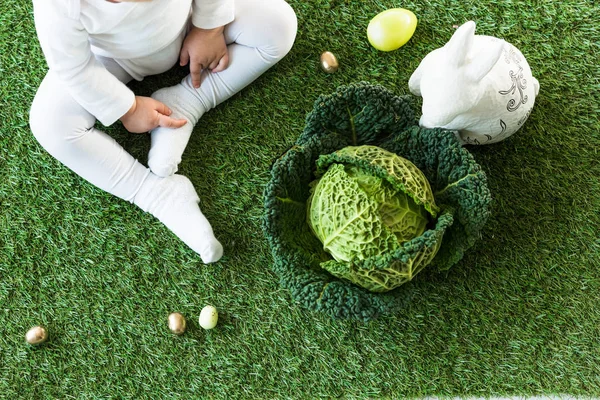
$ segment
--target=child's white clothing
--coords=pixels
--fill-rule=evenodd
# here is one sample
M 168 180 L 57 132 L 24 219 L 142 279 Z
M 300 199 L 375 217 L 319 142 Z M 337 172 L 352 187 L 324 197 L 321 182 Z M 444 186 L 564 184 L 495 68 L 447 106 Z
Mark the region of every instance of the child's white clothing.
M 197 102 L 191 108 L 207 111 L 246 86 L 287 54 L 295 38 L 297 24 L 294 12 L 284 0 L 193 0 L 163 0 L 135 3 L 109 3 L 104 0 L 34 0 L 34 14 L 41 45 L 49 65 L 49 71 L 39 88 L 31 108 L 30 122 L 32 131 L 39 142 L 48 152 L 89 182 L 152 213 L 201 256 L 205 262 L 217 261 L 223 250 L 212 234 L 212 229 L 197 206 L 198 198 L 191 194 L 189 180 L 177 175 L 161 179 L 136 160 L 108 135 L 94 128 L 96 118 L 106 125 L 111 124 L 127 112 L 133 103 L 134 95 L 124 84 L 130 80 L 167 71 L 177 62 L 189 20 L 208 29 L 228 23 L 224 31 L 230 57 L 229 68 L 219 73 L 203 72 L 201 88 L 194 89 L 188 76 L 181 85 L 186 85 Z M 168 131 L 160 131 L 167 154 L 171 154 Z M 157 152 L 156 141 L 153 136 L 153 147 Z
M 50 70 L 54 71 L 65 84 L 76 101 L 105 125 L 111 125 L 129 110 L 133 103 L 134 95 L 126 86 L 110 75 L 96 59 L 94 55 L 120 60 L 139 59 L 159 52 L 174 42 L 184 32 L 191 12 L 193 21 L 199 28 L 210 28 L 231 23 L 234 17 L 234 0 L 194 0 L 192 13 L 192 0 L 155 0 L 147 2 L 127 2 L 114 4 L 103 0 L 34 0 L 34 17 L 39 40 Z M 139 71 L 122 65 L 133 78 L 139 79 L 143 78 Z

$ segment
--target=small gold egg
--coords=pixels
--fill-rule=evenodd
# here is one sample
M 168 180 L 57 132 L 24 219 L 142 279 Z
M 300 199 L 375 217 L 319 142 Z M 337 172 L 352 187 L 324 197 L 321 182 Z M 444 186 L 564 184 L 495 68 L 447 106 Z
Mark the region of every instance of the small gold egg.
M 327 51 L 323 53 L 322 53 L 320 58 L 321 66 L 324 71 L 328 73 L 333 73 L 337 71 L 339 67 L 339 63 L 336 57 L 333 53 Z
M 185 318 L 181 313 L 176 312 L 170 314 L 168 318 L 168 324 L 169 328 L 174 334 L 179 335 L 183 334 L 186 329 L 186 322 Z
M 37 345 L 42 343 L 46 341 L 48 337 L 47 332 L 45 328 L 41 326 L 35 326 L 29 330 L 26 334 L 25 339 L 26 337 L 26 342 L 32 345 Z

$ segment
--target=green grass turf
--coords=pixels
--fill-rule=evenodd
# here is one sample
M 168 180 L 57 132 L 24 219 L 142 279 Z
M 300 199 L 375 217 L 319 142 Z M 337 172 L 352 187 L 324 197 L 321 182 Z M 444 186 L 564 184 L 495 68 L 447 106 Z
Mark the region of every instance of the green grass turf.
M 203 209 L 224 244 L 226 257 L 209 267 L 150 215 L 91 186 L 57 162 L 38 145 L 28 130 L 28 107 L 47 69 L 35 37 L 29 0 L 1 1 L 0 6 L 0 398 L 215 398 L 372 397 L 517 395 L 563 393 L 600 396 L 600 165 L 599 5 L 591 1 L 411 1 L 289 0 L 297 11 L 300 27 L 296 45 L 287 58 L 241 93 L 203 118 L 185 153 L 180 172 L 190 177 L 201 194 Z M 502 37 L 522 49 L 542 87 L 533 114 L 520 132 L 502 143 L 471 150 L 487 173 L 495 201 L 493 215 L 478 244 L 457 267 L 442 275 L 426 270 L 412 282 L 419 296 L 405 311 L 367 324 L 334 320 L 296 307 L 271 271 L 271 254 L 260 230 L 262 192 L 271 163 L 293 143 L 315 98 L 343 84 L 364 80 L 382 84 L 399 94 L 407 94 L 407 79 L 426 53 L 444 44 L 453 32 L 452 26 L 472 18 L 478 23 L 478 33 Z M 369 46 L 364 32 L 370 18 L 383 9 L 401 5 L 414 11 L 420 22 L 412 41 L 396 52 L 380 53 Z M 117 124 L 107 130 L 144 163 L 149 145 L 148 135 L 131 135 Z M 176 67 L 170 73 L 132 85 L 138 94 L 148 95 L 157 88 L 177 82 L 186 72 Z M 205 333 L 196 325 L 198 312 L 208 302 L 218 307 L 222 315 L 217 329 Z M 51 341 L 37 349 L 23 343 L 26 330 L 37 323 L 48 326 Z M 186 314 L 191 326 L 183 337 L 173 337 L 166 328 L 166 316 L 174 310 Z M 340 58 L 341 70 L 332 76 L 319 71 L 318 58 L 323 50 L 331 50 Z

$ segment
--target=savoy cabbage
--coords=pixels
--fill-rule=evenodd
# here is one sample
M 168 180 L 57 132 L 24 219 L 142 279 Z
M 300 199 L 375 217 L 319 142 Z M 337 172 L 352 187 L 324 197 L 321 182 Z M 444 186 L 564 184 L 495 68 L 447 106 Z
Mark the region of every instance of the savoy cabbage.
M 397 263 L 403 263 L 411 268 L 413 276 L 418 270 L 423 259 L 431 259 L 430 267 L 443 271 L 455 265 L 474 244 L 490 213 L 491 198 L 485 174 L 469 152 L 459 144 L 454 131 L 420 128 L 414 115 L 410 97 L 396 96 L 384 87 L 367 83 L 359 83 L 340 87 L 332 94 L 319 97 L 307 117 L 304 129 L 294 145 L 273 163 L 270 179 L 264 191 L 264 211 L 263 228 L 274 258 L 274 270 L 279 275 L 282 286 L 288 289 L 295 301 L 310 309 L 324 312 L 336 318 L 352 318 L 367 321 L 406 305 L 414 294 L 414 285 L 404 285 L 384 293 L 375 293 L 336 276 L 337 270 L 351 270 L 354 275 L 367 274 L 377 278 L 377 273 Z M 429 215 L 436 214 L 422 234 L 404 243 L 395 250 L 349 263 L 337 261 L 323 249 L 323 244 L 316 238 L 307 222 L 307 202 L 311 194 L 310 184 L 332 164 L 347 164 L 345 154 L 335 153 L 347 146 L 376 146 L 396 154 L 410 161 L 423 173 L 430 185 L 433 198 Z M 356 167 L 373 175 L 381 177 L 374 167 L 357 163 Z M 321 267 L 327 263 L 327 272 Z
M 321 266 L 337 277 L 346 279 L 371 291 L 384 292 L 391 290 L 412 279 L 414 275 L 433 259 L 441 242 L 437 243 L 429 257 L 421 258 L 415 263 L 404 263 L 396 260 L 384 268 L 373 270 L 357 270 L 353 267 L 356 261 L 377 257 L 397 251 L 403 244 L 423 234 L 430 217 L 434 218 L 438 211 L 429 182 L 418 168 L 409 161 L 395 154 L 375 146 L 348 146 L 330 155 L 321 156 L 317 162 L 319 175 L 327 167 L 326 172 L 316 181 L 312 183 L 312 193 L 307 202 L 308 223 L 314 233 L 323 244 L 323 249 L 333 256 L 335 261 L 323 262 Z

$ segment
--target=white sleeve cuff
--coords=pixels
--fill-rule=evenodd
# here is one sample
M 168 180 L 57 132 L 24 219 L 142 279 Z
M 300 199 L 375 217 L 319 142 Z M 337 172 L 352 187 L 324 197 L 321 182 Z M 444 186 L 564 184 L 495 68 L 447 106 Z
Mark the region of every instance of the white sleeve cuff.
M 211 29 L 226 25 L 230 23 L 234 20 L 234 4 L 233 0 L 194 0 L 192 15 L 192 24 L 198 28 L 207 29 Z
M 112 102 L 110 107 L 108 107 L 103 110 L 98 110 L 95 115 L 98 120 L 105 126 L 110 126 L 118 120 L 130 110 L 135 100 L 135 95 L 132 90 L 128 88 L 124 83 L 123 85 L 117 86 L 119 93 L 115 93 L 115 97 L 111 97 Z

